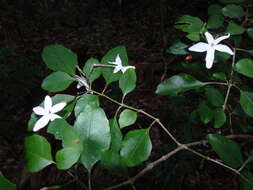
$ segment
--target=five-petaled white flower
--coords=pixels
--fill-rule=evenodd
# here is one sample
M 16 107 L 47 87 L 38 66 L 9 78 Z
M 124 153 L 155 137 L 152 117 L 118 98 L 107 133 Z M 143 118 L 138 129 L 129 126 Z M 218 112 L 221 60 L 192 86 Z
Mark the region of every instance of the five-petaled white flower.
M 116 65 L 112 67 L 114 67 L 114 69 L 113 73 L 117 73 L 118 71 L 122 71 L 123 73 L 128 69 L 132 69 L 130 68 L 135 69 L 135 67 L 133 66 L 123 66 L 122 63 L 120 56 L 119 58 L 119 53 L 116 57 L 115 61 L 113 62 L 108 62 L 111 64 Z
M 58 118 L 62 118 L 60 116 L 55 114 L 56 113 L 62 110 L 66 105 L 66 103 L 64 102 L 59 103 L 53 106 L 52 105 L 52 100 L 50 96 L 46 96 L 44 102 L 44 108 L 40 106 L 34 107 L 33 110 L 35 113 L 35 114 L 43 116 L 36 122 L 36 123 L 33 129 L 34 133 L 35 132 L 46 126 L 49 122 L 50 121 L 52 121 Z
M 214 39 L 212 35 L 208 32 L 205 32 L 205 36 L 208 43 L 206 43 L 200 42 L 194 45 L 189 48 L 190 51 L 201 52 L 207 52 L 205 60 L 206 62 L 206 68 L 209 69 L 212 67 L 214 59 L 215 50 L 233 55 L 234 54 L 232 50 L 226 45 L 219 44 L 221 41 L 230 37 L 230 34 L 226 35 L 227 36 L 222 36 L 216 39 Z

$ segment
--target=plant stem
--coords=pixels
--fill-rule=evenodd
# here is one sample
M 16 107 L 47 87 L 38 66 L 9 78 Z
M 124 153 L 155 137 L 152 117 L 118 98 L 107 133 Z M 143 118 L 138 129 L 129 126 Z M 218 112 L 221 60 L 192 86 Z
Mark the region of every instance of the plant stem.
M 224 102 L 222 108 L 223 106 L 223 110 L 227 109 L 226 108 L 227 103 L 229 96 L 232 85 L 233 87 L 232 81 L 233 83 L 233 77 L 234 69 L 233 71 L 235 63 L 235 58 L 236 50 L 234 47 L 234 53 L 232 62 L 232 66 L 230 76 L 228 83 L 228 86 Z
M 89 171 L 88 174 L 88 189 L 91 190 L 92 190 L 91 181 L 91 171 Z

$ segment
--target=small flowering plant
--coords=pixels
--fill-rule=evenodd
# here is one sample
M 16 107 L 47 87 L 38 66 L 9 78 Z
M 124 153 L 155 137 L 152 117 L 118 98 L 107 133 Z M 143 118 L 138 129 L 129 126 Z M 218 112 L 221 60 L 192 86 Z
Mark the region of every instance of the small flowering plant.
M 166 134 L 173 144 L 174 150 L 169 150 L 156 160 L 145 164 L 144 168 L 134 176 L 119 184 L 107 189 L 116 189 L 126 185 L 133 185 L 136 180 L 162 162 L 167 160 L 181 150 L 189 151 L 205 160 L 212 162 L 231 171 L 239 176 L 242 190 L 253 189 L 253 175 L 247 166 L 253 159 L 252 155 L 246 157 L 236 143 L 228 137 L 224 136 L 221 129 L 228 129 L 234 137 L 241 137 L 246 133 L 253 132 L 252 128 L 247 122 L 253 115 L 253 91 L 247 82 L 249 78 L 253 78 L 253 62 L 251 58 L 253 51 L 245 48 L 246 44 L 240 43 L 238 36 L 247 30 L 248 38 L 252 39 L 252 28 L 245 28 L 235 23 L 240 21 L 244 16 L 246 20 L 243 25 L 248 26 L 248 17 L 241 6 L 228 4 L 223 8 L 219 5 L 211 5 L 208 10 L 209 17 L 206 24 L 200 18 L 187 15 L 180 17 L 177 21 L 175 27 L 184 32 L 186 38 L 185 42 L 178 40 L 168 48 L 167 53 L 192 57 L 176 64 L 174 71 L 177 69 L 181 72 L 163 81 L 157 86 L 156 93 L 163 96 L 171 97 L 171 105 L 179 97 L 194 95 L 194 103 L 198 107 L 186 113 L 188 120 L 184 119 L 184 125 L 192 129 L 200 124 L 199 132 L 205 127 L 211 131 L 207 135 L 203 133 L 199 141 L 188 143 L 183 143 L 176 139 L 170 130 L 156 117 L 144 111 L 125 104 L 125 97 L 136 88 L 136 67 L 128 65 L 128 56 L 124 46 L 119 46 L 109 50 L 101 60 L 93 58 L 88 59 L 82 68 L 77 64 L 77 57 L 75 53 L 61 45 L 50 45 L 44 48 L 42 55 L 43 60 L 49 69 L 53 71 L 42 82 L 42 88 L 54 95 L 46 96 L 39 106 L 34 107 L 28 125 L 28 130 L 35 134 L 25 138 L 25 154 L 27 169 L 31 172 L 37 172 L 52 164 L 60 170 L 67 170 L 75 166 L 83 165 L 88 174 L 88 189 L 92 190 L 90 178 L 93 168 L 98 164 L 112 172 L 124 174 L 127 168 L 135 167 L 148 160 L 151 154 L 152 146 L 150 135 L 153 126 L 157 126 Z M 220 160 L 214 159 L 196 151 L 192 147 L 208 144 L 217 154 Z M 45 132 L 61 142 L 61 147 L 53 156 L 50 142 L 43 136 Z M 117 105 L 114 115 L 106 113 L 101 103 L 104 98 Z M 108 89 L 112 83 L 118 83 L 122 96 L 118 99 L 111 98 Z M 134 127 L 140 114 L 152 120 L 148 126 Z M 95 81 L 99 78 L 103 78 L 105 83 L 103 90 L 97 90 Z M 76 89 L 70 94 L 63 94 L 73 83 Z M 179 112 L 183 115 L 178 109 L 170 115 L 174 116 Z M 234 91 L 240 92 L 233 96 Z M 204 58 L 202 52 L 207 52 Z M 173 126 L 171 122 L 169 118 L 169 125 Z M 202 82 L 195 78 L 201 78 Z M 219 36 L 215 30 L 219 31 Z

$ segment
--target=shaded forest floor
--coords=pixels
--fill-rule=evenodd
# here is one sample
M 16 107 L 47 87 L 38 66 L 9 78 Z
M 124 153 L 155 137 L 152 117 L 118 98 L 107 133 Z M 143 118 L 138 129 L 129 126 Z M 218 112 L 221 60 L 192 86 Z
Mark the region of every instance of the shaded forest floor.
M 156 95 L 155 90 L 160 81 L 175 71 L 170 69 L 170 65 L 176 63 L 175 57 L 164 54 L 164 47 L 161 29 L 161 22 L 159 4 L 148 4 L 132 1 L 127 5 L 122 7 L 118 5 L 107 7 L 100 3 L 93 7 L 94 12 L 87 16 L 84 22 L 78 22 L 55 20 L 34 18 L 28 15 L 20 16 L 18 11 L 8 12 L 7 6 L 4 13 L 5 17 L 0 18 L 2 31 L 0 35 L 1 50 L 0 55 L 1 84 L 0 91 L 2 100 L 0 104 L 2 113 L 0 120 L 1 131 L 0 136 L 0 171 L 14 183 L 23 185 L 23 189 L 39 189 L 46 186 L 61 185 L 63 189 L 80 189 L 87 180 L 87 175 L 83 167 L 73 168 L 68 172 L 64 171 L 57 171 L 54 166 L 48 167 L 37 174 L 29 174 L 25 169 L 23 146 L 24 137 L 30 134 L 26 130 L 27 123 L 33 106 L 37 105 L 46 94 L 40 88 L 40 81 L 49 73 L 41 59 L 42 48 L 50 44 L 61 44 L 71 49 L 78 54 L 79 64 L 83 65 L 88 58 L 93 57 L 100 59 L 109 49 L 119 45 L 126 46 L 129 58 L 129 64 L 136 66 L 138 82 L 136 91 L 128 96 L 126 100 L 127 104 L 143 109 L 157 116 L 169 127 L 168 121 L 171 117 L 178 118 L 173 122 L 179 125 L 184 122 L 180 117 L 181 113 L 177 113 L 176 107 L 169 106 L 169 98 Z M 214 189 L 225 190 L 235 190 L 239 188 L 237 177 L 221 168 L 207 162 L 203 163 L 192 155 L 182 153 L 162 164 L 137 181 L 135 185 L 135 189 L 161 189 L 208 190 Z M 179 34 L 173 27 L 174 20 L 181 14 L 191 14 L 197 16 L 205 17 L 208 4 L 193 3 L 181 0 L 176 2 L 169 2 L 168 7 L 168 13 L 165 24 L 164 32 L 167 38 L 167 47 Z M 110 174 L 99 167 L 95 167 L 92 178 L 95 189 L 100 189 L 122 181 L 126 176 L 121 177 Z M 151 134 L 153 149 L 151 160 L 156 159 L 172 148 L 169 140 L 155 127 Z M 127 176 L 134 176 L 145 164 L 140 167 L 129 169 Z M 150 123 L 141 117 L 137 122 L 139 126 L 145 127 Z M 105 109 L 112 112 L 105 102 Z M 175 136 L 181 132 L 174 129 Z M 185 113 L 189 108 L 184 108 Z M 202 138 L 200 134 L 197 138 Z M 124 189 L 133 189 L 127 187 Z

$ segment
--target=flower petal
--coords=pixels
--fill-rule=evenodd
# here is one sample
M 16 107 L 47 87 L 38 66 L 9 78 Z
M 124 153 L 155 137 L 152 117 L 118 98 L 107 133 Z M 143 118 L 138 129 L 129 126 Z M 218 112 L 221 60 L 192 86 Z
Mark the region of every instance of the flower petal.
M 214 43 L 214 39 L 212 35 L 208 32 L 205 32 L 205 36 L 208 43 L 209 44 L 210 44 Z
M 116 66 L 114 69 L 113 73 L 116 73 L 120 71 L 121 70 L 121 66 Z
M 56 113 L 62 110 L 67 104 L 64 102 L 60 102 L 62 103 L 59 103 L 53 106 L 50 110 L 51 113 Z
M 34 107 L 33 110 L 36 115 L 45 115 L 49 113 L 42 107 L 38 106 L 36 107 Z
M 227 53 L 231 55 L 234 55 L 233 51 L 226 45 L 219 44 L 215 46 L 215 50 L 219 50 L 218 51 Z
M 54 114 L 50 114 L 49 117 L 50 120 L 52 121 L 56 119 L 60 119 L 61 117 L 58 115 Z
M 116 65 L 122 66 L 122 62 L 120 57 L 118 53 L 116 59 Z
M 124 73 L 126 70 L 131 69 L 135 69 L 135 67 L 133 66 L 125 66 L 121 68 L 122 72 Z
M 47 95 L 45 98 L 44 103 L 44 107 L 47 112 L 49 112 L 50 108 L 51 110 L 52 105 L 52 101 L 51 97 Z
M 214 48 L 210 48 L 207 50 L 206 59 L 205 57 L 206 63 L 206 68 L 209 69 L 211 68 L 213 64 L 214 58 L 215 49 Z
M 203 52 L 207 51 L 209 45 L 206 43 L 200 42 L 196 44 L 195 44 L 189 48 L 190 51 L 199 52 Z
M 225 36 L 222 36 L 214 40 L 214 44 L 217 44 L 221 42 L 221 41 L 226 39 L 230 37 L 230 34 L 229 34 Z
M 36 123 L 33 129 L 34 133 L 35 132 L 39 130 L 47 125 L 49 121 L 50 120 L 49 115 L 45 115 L 39 119 Z

